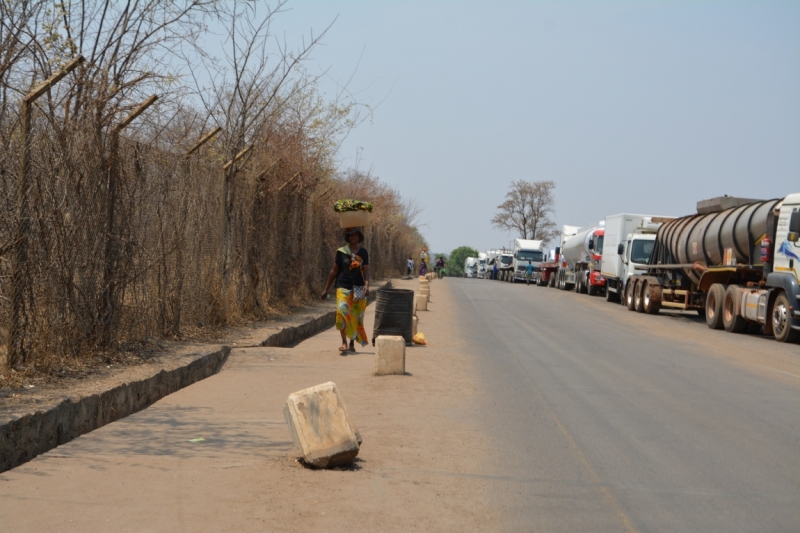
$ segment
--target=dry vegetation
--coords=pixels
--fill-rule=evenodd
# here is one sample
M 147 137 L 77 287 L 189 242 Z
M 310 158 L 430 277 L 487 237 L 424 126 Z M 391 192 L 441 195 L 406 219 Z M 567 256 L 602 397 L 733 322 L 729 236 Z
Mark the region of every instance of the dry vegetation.
M 366 174 L 336 169 L 336 148 L 364 109 L 339 95 L 331 101 L 321 98 L 315 80 L 302 71 L 302 62 L 320 39 L 314 36 L 295 52 L 271 41 L 270 25 L 283 4 L 263 13 L 248 2 L 85 1 L 60 4 L 47 1 L 0 0 L 0 332 L 6 365 L 43 368 L 120 351 L 141 339 L 182 338 L 229 325 L 259 320 L 315 297 L 322 289 L 335 249 L 343 242 L 332 205 L 337 198 L 351 197 L 374 202 L 373 226 L 366 233 L 375 277 L 397 274 L 409 254 L 423 244 L 414 224 L 415 209 L 394 190 Z M 78 55 L 85 60 L 31 104 L 28 172 L 21 171 L 25 134 L 22 111 L 25 96 Z M 204 24 L 210 19 L 223 21 L 227 35 L 210 37 Z M 124 119 L 152 94 L 159 99 L 127 125 Z M 208 53 L 208 43 L 225 41 L 218 56 Z M 219 127 L 220 131 L 198 148 L 198 141 Z

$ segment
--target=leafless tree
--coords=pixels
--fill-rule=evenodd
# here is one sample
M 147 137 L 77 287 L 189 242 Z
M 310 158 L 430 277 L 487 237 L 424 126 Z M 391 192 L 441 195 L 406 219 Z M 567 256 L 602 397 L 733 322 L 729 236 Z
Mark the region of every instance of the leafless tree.
M 557 234 L 556 224 L 550 218 L 554 213 L 555 200 L 553 192 L 556 184 L 552 181 L 539 181 L 531 183 L 523 180 L 513 181 L 506 196 L 506 200 L 497 207 L 498 211 L 491 221 L 498 228 L 517 232 L 521 238 L 548 241 Z

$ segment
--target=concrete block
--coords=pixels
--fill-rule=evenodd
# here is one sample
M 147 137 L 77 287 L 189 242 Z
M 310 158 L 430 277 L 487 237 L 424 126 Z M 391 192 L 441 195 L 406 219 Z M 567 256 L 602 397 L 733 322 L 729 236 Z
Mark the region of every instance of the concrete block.
M 429 303 L 430 301 L 431 303 L 431 297 L 429 289 L 421 289 L 420 291 L 420 295 L 423 296 L 427 297 Z
M 413 316 L 412 319 L 412 337 L 417 334 L 418 320 L 419 319 L 415 316 Z
M 416 304 L 415 309 L 418 311 L 427 311 L 428 296 L 418 295 L 416 299 Z
M 381 335 L 376 338 L 375 375 L 405 374 L 405 339 L 401 336 L 387 336 Z
M 361 437 L 351 419 L 336 386 L 332 381 L 290 394 L 284 409 L 284 416 L 295 446 L 302 452 L 305 462 L 317 468 L 325 468 L 352 462 L 356 457 L 360 449 Z

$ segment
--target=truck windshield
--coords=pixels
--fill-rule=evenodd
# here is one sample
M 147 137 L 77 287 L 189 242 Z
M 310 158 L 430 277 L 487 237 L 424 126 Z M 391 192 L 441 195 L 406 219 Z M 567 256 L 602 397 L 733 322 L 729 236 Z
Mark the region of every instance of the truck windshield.
M 634 263 L 644 264 L 648 263 L 650 255 L 654 247 L 655 241 L 653 240 L 634 240 L 631 247 L 631 261 Z
M 501 262 L 506 265 L 511 264 L 512 260 L 512 257 L 510 256 L 502 256 L 501 258 Z
M 529 251 L 521 250 L 517 252 L 517 260 L 521 261 L 525 261 L 540 262 L 543 260 L 543 256 L 542 252 L 538 251 Z
M 597 254 L 601 256 L 603 249 L 604 236 L 598 236 L 596 240 L 595 250 L 593 251 Z

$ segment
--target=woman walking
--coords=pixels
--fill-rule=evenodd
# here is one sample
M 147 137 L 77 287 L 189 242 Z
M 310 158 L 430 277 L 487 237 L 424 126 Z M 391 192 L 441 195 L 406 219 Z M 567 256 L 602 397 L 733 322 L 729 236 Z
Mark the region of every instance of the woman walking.
M 327 297 L 328 292 L 335 279 L 336 295 L 336 328 L 341 332 L 342 344 L 339 349 L 342 355 L 346 355 L 347 350 L 355 352 L 354 344 L 357 340 L 364 347 L 368 342 L 363 323 L 369 289 L 369 256 L 367 250 L 359 245 L 365 240 L 360 227 L 344 229 L 344 237 L 348 244 L 337 250 L 333 267 L 328 277 L 325 289 L 321 296 L 324 301 Z

